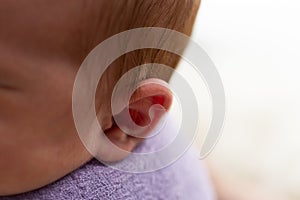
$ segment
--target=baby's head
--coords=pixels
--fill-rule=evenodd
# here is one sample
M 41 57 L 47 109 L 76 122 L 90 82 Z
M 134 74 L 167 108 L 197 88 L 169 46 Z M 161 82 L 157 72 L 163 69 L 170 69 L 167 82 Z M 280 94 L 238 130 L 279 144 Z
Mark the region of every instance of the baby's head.
M 0 15 L 0 142 L 0 195 L 14 194 L 35 189 L 50 183 L 62 177 L 86 162 L 92 158 L 81 142 L 75 129 L 72 111 L 72 93 L 75 77 L 80 65 L 89 52 L 97 45 L 114 34 L 133 28 L 144 27 L 162 27 L 172 29 L 190 35 L 200 0 L 105 0 L 47 1 L 33 0 L 27 1 L 5 0 L 1 2 Z M 127 135 L 118 129 L 112 118 L 112 113 L 110 103 L 113 88 L 118 79 L 127 71 L 136 66 L 146 63 L 161 63 L 175 68 L 179 60 L 178 56 L 161 50 L 148 49 L 131 52 L 119 58 L 106 70 L 99 83 L 96 98 L 96 110 L 99 122 L 108 138 L 121 148 L 131 152 L 142 140 Z M 131 99 L 129 107 L 133 107 L 131 114 L 133 120 L 138 124 L 143 125 L 148 123 L 148 111 L 150 106 L 158 103 L 168 109 L 172 100 L 172 96 L 169 90 L 157 84 L 148 84 L 139 88 Z M 122 156 L 108 154 L 107 161 L 122 159 Z M 171 74 L 163 72 L 157 73 L 163 73 L 166 81 L 170 78 Z M 140 74 L 146 78 L 148 74 Z

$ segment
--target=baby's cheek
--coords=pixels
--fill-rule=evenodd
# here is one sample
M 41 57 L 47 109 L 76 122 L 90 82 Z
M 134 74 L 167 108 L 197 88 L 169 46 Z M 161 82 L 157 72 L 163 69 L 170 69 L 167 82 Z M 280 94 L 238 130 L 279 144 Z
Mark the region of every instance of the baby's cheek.
M 0 195 L 5 193 L 25 191 L 37 188 L 54 181 L 63 176 L 74 169 L 74 166 L 78 167 L 89 158 L 88 154 L 83 155 L 84 149 L 77 135 L 72 116 L 72 107 L 71 92 L 66 92 L 66 89 L 60 91 L 59 87 L 49 87 L 44 90 L 36 90 L 37 86 L 21 91 L 0 91 L 0 174 Z M 70 160 L 70 158 L 76 158 L 76 161 Z M 46 84 L 40 84 L 40 86 L 46 86 Z

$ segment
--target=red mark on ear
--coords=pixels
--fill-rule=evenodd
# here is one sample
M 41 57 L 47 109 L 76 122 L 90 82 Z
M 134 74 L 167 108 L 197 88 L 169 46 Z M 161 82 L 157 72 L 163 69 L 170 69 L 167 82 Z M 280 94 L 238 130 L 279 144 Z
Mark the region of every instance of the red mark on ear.
M 165 97 L 163 96 L 153 96 L 152 99 L 152 103 L 155 104 L 159 104 L 163 106 L 164 106 L 165 102 Z

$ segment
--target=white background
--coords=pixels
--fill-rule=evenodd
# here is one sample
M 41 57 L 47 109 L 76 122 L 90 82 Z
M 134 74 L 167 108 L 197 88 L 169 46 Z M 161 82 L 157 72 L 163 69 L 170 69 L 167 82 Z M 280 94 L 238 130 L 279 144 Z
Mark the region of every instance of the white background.
M 203 0 L 194 31 L 193 37 L 206 51 L 214 62 L 223 80 L 227 99 L 227 116 L 222 137 L 212 154 L 208 157 L 214 168 L 225 181 L 233 180 L 236 189 L 242 189 L 244 183 L 253 185 L 272 194 L 280 199 L 300 199 L 300 1 L 291 0 Z M 196 83 L 194 87 L 200 87 Z M 180 70 L 184 68 L 183 63 Z M 205 114 L 209 115 L 205 109 Z

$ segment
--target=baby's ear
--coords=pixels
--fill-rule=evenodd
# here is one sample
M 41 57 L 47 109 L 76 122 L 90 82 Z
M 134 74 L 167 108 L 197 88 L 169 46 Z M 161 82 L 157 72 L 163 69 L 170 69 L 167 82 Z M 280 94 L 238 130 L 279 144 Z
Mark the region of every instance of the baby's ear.
M 120 120 L 123 125 L 130 124 L 134 123 L 137 127 L 142 128 L 139 131 L 127 129 L 126 133 L 125 134 L 124 129 L 119 127 L 120 123 L 114 123 L 112 127 L 104 132 L 113 144 L 117 146 L 124 151 L 115 151 L 108 153 L 106 158 L 103 158 L 104 161 L 112 162 L 124 159 L 133 149 L 143 141 L 143 138 L 146 138 L 156 126 L 161 119 L 164 113 L 168 111 L 171 105 L 172 101 L 172 94 L 170 90 L 166 87 L 161 84 L 154 83 L 150 83 L 141 85 L 134 93 L 129 101 L 129 105 L 120 112 L 116 117 Z

